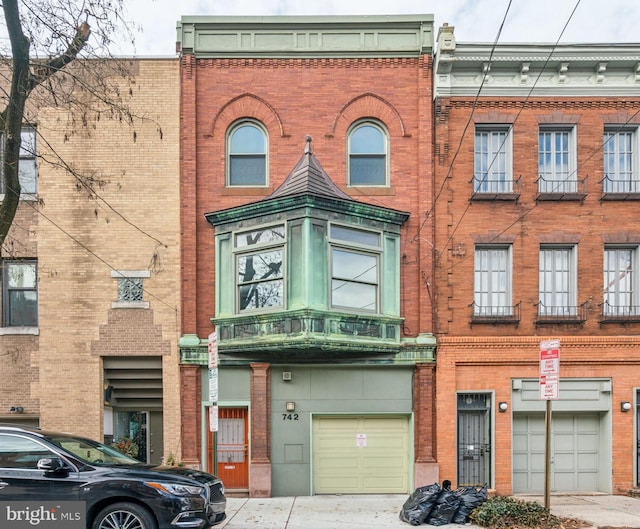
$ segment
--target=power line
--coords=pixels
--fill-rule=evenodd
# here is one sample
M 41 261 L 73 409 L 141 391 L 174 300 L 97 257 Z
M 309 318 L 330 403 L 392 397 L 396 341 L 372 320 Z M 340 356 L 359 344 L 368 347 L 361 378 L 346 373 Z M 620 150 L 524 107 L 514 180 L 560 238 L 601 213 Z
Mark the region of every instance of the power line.
M 117 269 L 75 237 L 59 225 L 37 208 L 34 205 L 31 201 L 21 201 L 21 203 L 29 205 L 39 215 L 45 219 L 66 236 L 83 249 L 105 265 L 112 271 L 117 271 Z M 164 305 L 177 313 L 178 309 L 174 306 L 172 306 L 143 287 L 144 292 Z

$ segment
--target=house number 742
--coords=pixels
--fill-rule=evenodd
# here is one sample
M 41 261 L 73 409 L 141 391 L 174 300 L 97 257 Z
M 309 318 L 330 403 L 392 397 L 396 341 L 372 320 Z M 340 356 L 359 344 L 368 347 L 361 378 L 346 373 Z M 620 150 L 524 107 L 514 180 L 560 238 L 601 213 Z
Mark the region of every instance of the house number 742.
M 282 419 L 285 420 L 295 420 L 295 421 L 299 420 L 299 416 L 298 413 L 283 413 L 282 415 Z

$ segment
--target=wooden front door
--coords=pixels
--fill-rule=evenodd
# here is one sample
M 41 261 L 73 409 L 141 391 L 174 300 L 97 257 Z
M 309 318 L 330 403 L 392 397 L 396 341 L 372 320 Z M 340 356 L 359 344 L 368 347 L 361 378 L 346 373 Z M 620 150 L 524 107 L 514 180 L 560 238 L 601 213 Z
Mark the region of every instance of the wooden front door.
M 248 489 L 248 408 L 218 408 L 217 456 L 217 470 L 216 474 L 222 481 L 226 489 Z M 213 455 L 213 448 L 209 447 L 209 469 L 214 468 Z

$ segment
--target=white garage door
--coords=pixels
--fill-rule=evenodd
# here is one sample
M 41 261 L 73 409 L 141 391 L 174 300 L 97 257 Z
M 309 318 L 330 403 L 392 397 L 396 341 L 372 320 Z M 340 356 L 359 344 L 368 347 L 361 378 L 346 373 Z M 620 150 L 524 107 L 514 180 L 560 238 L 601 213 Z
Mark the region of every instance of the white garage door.
M 409 418 L 405 416 L 361 416 L 359 417 L 315 417 L 313 423 L 313 456 L 314 494 L 338 493 L 409 493 Z
M 552 418 L 550 485 L 552 492 L 595 492 L 599 490 L 599 457 L 598 453 L 600 420 L 597 413 L 553 413 Z M 514 414 L 513 433 L 513 493 L 540 493 L 544 491 L 545 435 L 545 418 L 543 412 L 533 414 Z

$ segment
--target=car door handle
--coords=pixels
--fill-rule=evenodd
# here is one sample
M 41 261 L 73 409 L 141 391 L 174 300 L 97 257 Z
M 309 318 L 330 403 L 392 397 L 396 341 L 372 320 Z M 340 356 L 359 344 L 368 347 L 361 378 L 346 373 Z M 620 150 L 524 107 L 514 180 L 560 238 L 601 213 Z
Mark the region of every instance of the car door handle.
M 1 490 L 9 485 L 9 483 L 4 482 L 0 481 L 0 490 Z

